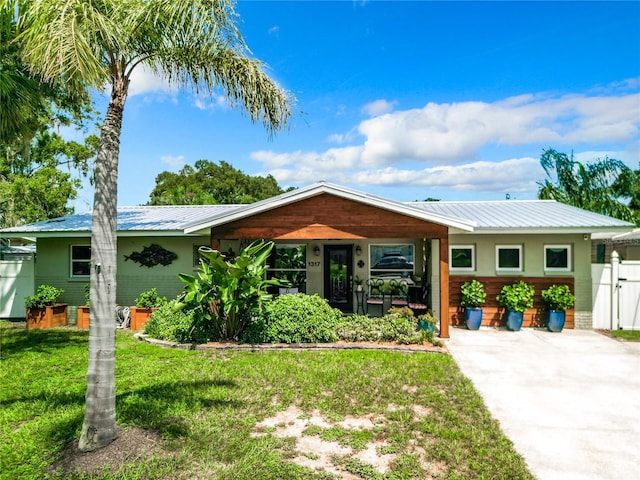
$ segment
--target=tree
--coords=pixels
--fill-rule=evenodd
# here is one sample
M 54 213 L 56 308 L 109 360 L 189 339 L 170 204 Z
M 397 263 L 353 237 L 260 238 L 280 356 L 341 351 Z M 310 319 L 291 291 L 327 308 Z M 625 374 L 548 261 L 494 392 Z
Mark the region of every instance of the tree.
M 156 185 L 150 195 L 149 205 L 184 205 L 229 204 L 245 204 L 269 198 L 284 193 L 273 176 L 269 175 L 265 177 L 247 175 L 236 169 L 230 164 L 224 161 L 220 161 L 219 165 L 207 160 L 198 160 L 193 167 L 185 166 L 178 173 L 162 172 L 156 178 Z
M 564 203 L 631 222 L 635 221 L 634 214 L 631 208 L 620 200 L 620 195 L 613 186 L 620 177 L 628 175 L 629 168 L 621 161 L 606 157 L 593 163 L 583 164 L 574 160 L 572 153 L 570 158 L 565 154 L 552 149 L 543 150 L 540 162 L 547 176 L 545 182 L 538 182 L 539 188 L 538 195 L 539 199 L 552 199 Z
M 115 303 L 117 246 L 116 239 L 116 211 L 118 163 L 123 116 L 132 71 L 143 64 L 173 84 L 212 94 L 217 86 L 223 90 L 232 106 L 241 108 L 252 121 L 261 121 L 270 134 L 284 127 L 290 115 L 290 96 L 267 76 L 260 61 L 249 57 L 248 49 L 235 23 L 237 15 L 230 0 L 104 0 L 88 2 L 84 0 L 41 0 L 24 3 L 18 14 L 23 56 L 30 68 L 46 81 L 65 85 L 76 92 L 108 85 L 110 89 L 109 103 L 101 130 L 100 141 L 94 173 L 94 204 L 92 217 L 90 294 L 91 310 L 86 406 L 79 447 L 83 451 L 95 450 L 109 444 L 117 435 L 115 419 L 115 327 L 113 309 Z
M 636 226 L 640 227 L 640 168 L 633 170 L 630 169 L 623 171 L 612 185 L 614 193 L 621 197 L 630 199 L 629 200 L 628 206 L 634 213 L 636 219 L 635 222 Z
M 86 138 L 84 144 L 65 140 L 52 129 L 57 126 L 74 126 L 82 129 L 93 116 L 89 99 L 86 94 L 72 95 L 63 88 L 44 82 L 26 68 L 19 55 L 19 45 L 16 39 L 16 21 L 12 10 L 3 8 L 0 13 L 0 126 L 0 227 L 8 227 L 64 215 L 73 212 L 72 208 L 67 207 L 68 201 L 75 198 L 80 181 L 71 177 L 72 168 L 85 176 L 88 172 L 90 159 L 94 157 L 97 150 L 97 138 L 94 134 Z M 69 169 L 67 173 L 60 170 L 63 165 Z

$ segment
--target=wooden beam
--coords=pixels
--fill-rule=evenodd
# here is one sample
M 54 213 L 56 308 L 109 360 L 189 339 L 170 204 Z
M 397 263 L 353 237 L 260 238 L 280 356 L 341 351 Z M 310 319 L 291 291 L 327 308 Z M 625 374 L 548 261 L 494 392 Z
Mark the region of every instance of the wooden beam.
M 449 308 L 449 259 L 448 236 L 439 238 L 439 243 L 440 289 L 440 338 L 449 338 L 449 327 L 450 323 Z

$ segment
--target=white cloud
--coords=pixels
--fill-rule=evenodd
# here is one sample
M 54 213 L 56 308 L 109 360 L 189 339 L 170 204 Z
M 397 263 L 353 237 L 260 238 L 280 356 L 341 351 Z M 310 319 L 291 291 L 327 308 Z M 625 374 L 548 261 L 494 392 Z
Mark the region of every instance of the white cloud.
M 174 85 L 170 84 L 163 75 L 153 72 L 150 68 L 143 64 L 136 67 L 131 74 L 131 82 L 129 88 L 129 97 L 142 94 L 153 93 L 177 94 L 179 89 Z
M 392 111 L 396 102 L 389 102 L 383 99 L 378 99 L 363 106 L 362 111 L 369 116 L 373 117 L 388 113 Z
M 362 122 L 358 127 L 361 134 L 365 137 L 363 159 L 368 164 L 384 165 L 407 159 L 428 162 L 446 163 L 466 160 L 477 156 L 478 151 L 485 145 L 523 145 L 533 143 L 546 143 L 556 145 L 573 145 L 581 143 L 592 143 L 617 142 L 631 139 L 638 135 L 640 122 L 639 93 L 617 97 L 600 97 L 568 96 L 557 98 L 539 98 L 531 95 L 509 98 L 495 103 L 467 102 L 448 104 L 429 103 L 425 107 L 382 115 Z
M 534 197 L 537 190 L 536 182 L 545 178 L 537 157 L 544 148 L 551 147 L 567 153 L 576 149 L 576 161 L 593 161 L 606 155 L 620 159 L 636 169 L 639 156 L 640 93 L 625 94 L 575 95 L 530 94 L 511 97 L 491 103 L 476 101 L 440 104 L 430 103 L 421 108 L 384 113 L 363 121 L 345 133 L 335 133 L 327 139 L 341 146 L 323 151 L 274 152 L 265 150 L 253 153 L 251 157 L 261 163 L 281 184 L 298 185 L 323 180 L 362 186 L 371 185 L 429 188 L 474 192 L 527 192 Z M 367 106 L 369 112 L 382 112 L 391 105 L 382 99 Z
M 278 25 L 274 25 L 268 29 L 268 33 L 271 35 L 278 35 L 280 30 L 280 28 Z
M 184 155 L 172 156 L 166 155 L 168 156 L 162 156 L 160 159 L 162 162 L 174 168 L 180 168 L 185 165 L 185 157 Z

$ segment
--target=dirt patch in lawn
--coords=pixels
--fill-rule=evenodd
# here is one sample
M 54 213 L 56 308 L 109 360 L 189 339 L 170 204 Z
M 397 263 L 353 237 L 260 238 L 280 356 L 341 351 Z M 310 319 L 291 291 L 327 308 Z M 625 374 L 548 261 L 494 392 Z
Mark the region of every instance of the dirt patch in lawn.
M 388 420 L 382 415 L 349 416 L 338 422 L 328 421 L 316 410 L 306 414 L 295 405 L 291 405 L 288 409 L 258 423 L 251 434 L 255 436 L 272 435 L 279 438 L 295 437 L 297 456 L 291 461 L 319 472 L 327 472 L 348 480 L 357 480 L 363 477 L 344 470 L 343 466 L 350 460 L 357 460 L 373 469 L 377 473 L 384 474 L 389 471 L 397 457 L 395 453 L 385 453 L 385 448 L 390 446 L 384 439 L 376 436 L 362 448 L 357 449 L 344 443 L 324 440 L 317 430 L 327 430 L 333 427 L 339 427 L 345 430 L 372 430 L 377 427 L 384 427 Z M 426 459 L 426 453 L 422 447 L 415 446 L 406 452 L 416 455 L 426 472 L 442 471 L 442 465 L 433 466 Z M 410 408 L 417 418 L 429 413 L 428 409 L 415 405 Z M 393 411 L 401 407 L 390 406 L 389 410 Z M 308 429 L 313 429 L 313 434 L 304 433 Z
M 66 475 L 83 472 L 93 476 L 108 471 L 115 473 L 124 466 L 141 462 L 155 456 L 165 457 L 170 454 L 162 449 L 162 441 L 158 433 L 134 427 L 119 428 L 117 438 L 107 446 L 91 452 L 81 452 L 78 448 L 78 440 L 76 439 L 67 445 L 62 451 L 60 457 L 49 467 L 49 474 L 55 474 L 61 472 Z

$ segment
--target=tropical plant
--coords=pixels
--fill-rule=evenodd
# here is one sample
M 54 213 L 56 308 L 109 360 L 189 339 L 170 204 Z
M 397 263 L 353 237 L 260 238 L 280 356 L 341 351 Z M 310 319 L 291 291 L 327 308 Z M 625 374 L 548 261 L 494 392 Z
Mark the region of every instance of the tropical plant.
M 155 287 L 143 292 L 141 292 L 135 301 L 135 306 L 143 308 L 157 308 L 167 303 L 166 297 L 161 297 L 158 293 Z
M 467 308 L 480 308 L 485 303 L 486 297 L 486 293 L 483 285 L 480 281 L 473 279 L 475 280 L 468 281 L 462 284 L 461 289 L 461 306 Z
M 58 299 L 65 291 L 50 285 L 39 285 L 35 294 L 25 298 L 25 305 L 29 308 L 42 308 L 55 305 Z
M 103 89 L 107 85 L 110 97 L 102 128 L 94 175 L 94 202 L 91 233 L 91 293 L 92 313 L 85 415 L 79 445 L 81 451 L 93 450 L 109 444 L 117 435 L 115 417 L 115 334 L 113 312 L 116 291 L 117 243 L 116 235 L 118 163 L 123 114 L 132 73 L 136 67 L 144 66 L 173 84 L 214 95 L 220 86 L 232 106 L 239 106 L 254 121 L 261 121 L 270 134 L 284 127 L 290 115 L 290 96 L 263 72 L 263 64 L 251 56 L 236 24 L 237 16 L 231 0 L 104 0 L 96 3 L 83 0 L 43 0 L 36 2 L 17 2 L 13 10 L 18 19 L 18 39 L 23 59 L 34 73 L 40 75 L 43 81 L 65 86 L 70 92 L 85 92 L 91 88 Z
M 547 176 L 545 182 L 538 182 L 539 188 L 538 195 L 539 199 L 550 199 L 591 211 L 611 216 L 623 220 L 632 222 L 636 221 L 634 211 L 620 199 L 620 195 L 630 189 L 626 187 L 626 180 L 631 181 L 632 177 L 629 167 L 619 160 L 606 157 L 591 163 L 582 163 L 574 160 L 572 152 L 571 157 L 552 149 L 543 150 L 540 162 Z
M 268 285 L 280 285 L 277 279 L 265 280 L 265 274 L 268 268 L 266 261 L 275 243 L 258 240 L 241 250 L 237 257 L 226 260 L 221 252 L 205 247 L 199 247 L 201 267 L 197 277 L 187 274 L 179 274 L 179 279 L 186 284 L 185 291 L 178 299 L 178 307 L 194 311 L 194 318 L 211 328 L 214 340 L 239 340 L 243 333 L 259 310 L 263 301 L 271 300 L 271 296 L 266 289 Z
M 509 310 L 517 312 L 523 312 L 533 307 L 533 302 L 535 291 L 534 286 L 523 281 L 519 280 L 510 285 L 505 285 L 498 296 L 496 297 L 499 304 Z
M 557 285 L 553 284 L 547 289 L 541 292 L 542 299 L 547 305 L 549 310 L 565 311 L 571 308 L 574 304 L 575 298 L 567 285 Z
M 20 57 L 20 43 L 16 40 L 17 30 L 16 18 L 12 2 L 6 0 L 0 10 L 0 116 L 0 228 L 34 222 L 73 213 L 73 208 L 68 206 L 68 201 L 74 199 L 81 181 L 70 174 L 71 167 L 80 175 L 87 175 L 91 159 L 95 156 L 98 144 L 97 135 L 88 135 L 84 144 L 65 140 L 57 133 L 60 126 L 73 127 L 79 131 L 93 118 L 88 94 L 71 95 L 65 87 L 42 81 L 40 77 L 29 70 Z M 66 172 L 60 169 L 67 166 Z

